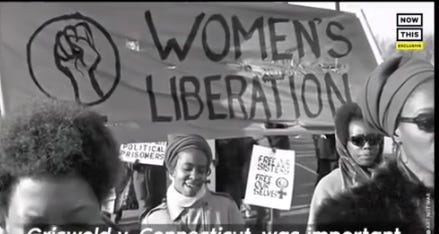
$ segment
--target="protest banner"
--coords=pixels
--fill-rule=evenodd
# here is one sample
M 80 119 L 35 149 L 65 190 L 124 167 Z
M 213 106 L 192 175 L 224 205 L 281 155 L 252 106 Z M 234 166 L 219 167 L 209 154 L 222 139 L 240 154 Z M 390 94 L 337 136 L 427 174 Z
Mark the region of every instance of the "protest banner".
M 277 149 L 273 152 L 272 148 L 254 145 L 251 160 L 244 201 L 248 204 L 284 210 L 289 210 L 291 207 L 291 203 L 294 185 L 295 150 L 283 150 Z
M 45 97 L 75 101 L 94 108 L 108 117 L 108 123 L 121 143 L 165 140 L 167 134 L 177 132 L 188 132 L 201 134 L 207 138 L 214 138 L 262 134 L 268 131 L 260 125 L 266 121 L 285 122 L 289 124 L 289 134 L 311 130 L 323 132 L 333 130 L 333 116 L 337 107 L 347 101 L 354 100 L 367 75 L 377 65 L 360 22 L 353 13 L 275 3 L 205 3 L 175 2 L 171 3 L 135 2 L 130 3 L 64 2 L 1 2 L 0 7 L 0 67 L 3 97 L 3 113 L 7 114 L 12 108 L 30 99 Z
M 162 166 L 164 162 L 166 147 L 168 142 L 151 142 L 147 143 L 135 143 L 121 144 L 120 149 L 120 154 L 119 156 L 122 161 L 134 163 L 137 159 L 140 164 L 158 165 Z

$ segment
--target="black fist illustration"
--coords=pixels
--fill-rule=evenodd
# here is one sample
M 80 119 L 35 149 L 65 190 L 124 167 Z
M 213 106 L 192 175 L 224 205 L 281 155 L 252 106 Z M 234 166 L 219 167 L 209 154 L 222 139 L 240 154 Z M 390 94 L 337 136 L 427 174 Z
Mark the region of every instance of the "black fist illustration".
M 98 65 L 101 60 L 101 57 L 99 53 L 96 49 L 91 29 L 88 24 L 84 22 L 80 22 L 73 26 L 71 25 L 66 26 L 62 31 L 57 32 L 54 47 L 54 55 L 55 63 L 58 69 L 69 78 L 72 85 L 76 101 L 81 103 L 80 90 L 91 89 L 95 94 L 101 98 L 105 95 L 95 77 L 95 72 Z

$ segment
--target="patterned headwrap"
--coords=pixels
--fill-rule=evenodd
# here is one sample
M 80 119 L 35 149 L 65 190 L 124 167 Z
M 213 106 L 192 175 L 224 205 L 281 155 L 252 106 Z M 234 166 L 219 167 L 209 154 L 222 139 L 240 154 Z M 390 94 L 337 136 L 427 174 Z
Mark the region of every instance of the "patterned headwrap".
M 195 149 L 204 152 L 208 162 L 208 165 L 210 165 L 212 158 L 212 153 L 210 148 L 206 140 L 202 137 L 198 135 L 194 134 L 178 134 L 174 135 L 168 135 L 168 142 L 167 149 L 165 155 L 165 165 L 168 171 L 172 173 L 175 167 L 178 157 L 177 157 L 180 152 L 190 149 Z
M 398 117 L 407 99 L 413 90 L 419 85 L 429 79 L 433 79 L 434 75 L 434 68 L 432 64 L 424 60 L 410 56 L 399 55 L 391 58 L 381 64 L 371 73 L 362 90 L 358 99 L 358 103 L 363 113 L 364 119 L 377 129 L 387 136 L 393 136 L 397 123 Z

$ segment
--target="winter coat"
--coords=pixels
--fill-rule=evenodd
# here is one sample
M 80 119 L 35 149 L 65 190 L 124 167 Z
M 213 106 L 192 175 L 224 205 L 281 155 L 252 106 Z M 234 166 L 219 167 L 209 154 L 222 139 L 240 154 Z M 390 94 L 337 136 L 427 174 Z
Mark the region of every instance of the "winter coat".
M 208 190 L 204 196 L 190 207 L 185 209 L 177 217 L 171 217 L 170 213 L 169 213 L 166 201 L 149 211 L 142 219 L 142 227 L 152 226 L 157 225 L 158 228 L 166 230 L 163 231 L 182 231 L 180 230 L 189 231 L 210 231 L 212 228 L 221 226 L 225 230 L 228 228 L 236 229 L 226 225 L 244 225 L 244 221 L 236 204 L 228 194 L 213 192 Z
M 347 190 L 332 198 L 325 200 L 317 211 L 315 222 L 316 224 L 315 229 L 320 231 L 329 230 L 333 231 L 340 230 L 362 231 L 366 227 L 370 233 L 373 231 L 395 231 L 397 227 L 401 233 L 408 233 L 412 234 L 423 233 L 434 233 L 434 190 L 426 188 L 407 168 L 401 161 L 392 160 L 377 170 L 372 181 L 367 182 L 357 187 Z
M 336 168 L 320 180 L 315 189 L 312 197 L 309 214 L 308 221 L 308 225 L 313 224 L 315 219 L 316 211 L 321 205 L 324 200 L 330 197 L 332 197 L 344 190 L 342 177 L 340 168 Z
M 115 188 L 115 192 L 116 196 L 114 208 L 114 214 L 124 210 L 135 210 L 139 208 L 139 205 L 136 198 L 133 181 L 133 175 L 132 177 L 133 172 L 129 165 L 125 163 L 123 168 L 123 172 L 121 177 L 118 183 Z

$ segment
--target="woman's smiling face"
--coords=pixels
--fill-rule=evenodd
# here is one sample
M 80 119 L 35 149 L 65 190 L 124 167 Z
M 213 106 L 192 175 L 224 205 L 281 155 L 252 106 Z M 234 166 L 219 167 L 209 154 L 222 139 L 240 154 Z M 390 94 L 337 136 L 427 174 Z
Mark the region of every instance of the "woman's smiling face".
M 209 169 L 208 161 L 206 155 L 202 151 L 194 149 L 189 149 L 179 153 L 176 165 L 172 174 L 170 175 L 173 177 L 175 189 L 183 195 L 190 197 L 195 196 L 202 187 L 206 180 L 208 175 Z

